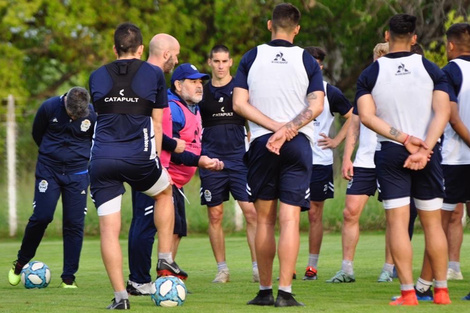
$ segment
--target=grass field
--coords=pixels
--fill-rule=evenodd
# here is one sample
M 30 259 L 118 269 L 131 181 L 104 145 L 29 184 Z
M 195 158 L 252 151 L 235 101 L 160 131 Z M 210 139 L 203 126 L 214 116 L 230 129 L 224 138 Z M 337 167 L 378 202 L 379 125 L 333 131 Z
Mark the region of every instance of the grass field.
M 356 283 L 347 284 L 328 284 L 324 282 L 338 271 L 341 263 L 341 236 L 335 233 L 325 235 L 319 263 L 319 281 L 303 281 L 299 278 L 293 282 L 293 289 L 297 299 L 305 303 L 307 307 L 299 308 L 273 309 L 275 307 L 255 307 L 244 304 L 256 294 L 259 285 L 251 282 L 251 264 L 244 236 L 233 235 L 227 238 L 227 260 L 231 274 L 231 282 L 224 284 L 215 284 L 211 283 L 216 271 L 216 266 L 207 236 L 198 235 L 182 239 L 177 260 L 180 266 L 188 272 L 190 276 L 186 284 L 191 293 L 182 308 L 162 308 L 154 306 L 149 297 L 131 297 L 131 311 L 136 312 L 146 312 L 168 310 L 184 312 L 270 312 L 274 310 L 290 312 L 404 312 L 470 312 L 470 302 L 459 300 L 470 291 L 470 235 L 466 233 L 462 250 L 462 267 L 465 280 L 449 282 L 450 293 L 453 304 L 446 306 L 438 306 L 431 303 L 422 303 L 416 307 L 392 307 L 388 305 L 391 296 L 399 294 L 399 281 L 378 284 L 376 280 L 383 264 L 384 248 L 384 233 L 374 232 L 362 234 L 356 255 L 355 266 Z M 0 312 L 62 312 L 103 312 L 113 297 L 112 291 L 101 260 L 98 239 L 86 237 L 84 244 L 80 268 L 77 277 L 78 289 L 74 290 L 59 288 L 62 265 L 62 243 L 60 239 L 46 239 L 41 245 L 35 258 L 48 264 L 52 271 L 52 281 L 48 288 L 37 290 L 27 290 L 20 285 L 13 287 L 8 284 L 7 274 L 21 242 L 14 240 L 1 240 L 0 245 L 0 292 L 1 296 Z M 415 279 L 419 273 L 424 240 L 422 234 L 416 234 L 413 240 L 415 254 L 414 261 Z M 302 276 L 307 260 L 307 235 L 302 233 L 300 253 L 297 264 L 297 274 Z M 274 276 L 277 276 L 277 259 Z M 124 275 L 128 274 L 126 262 Z M 124 252 L 127 243 L 123 241 Z

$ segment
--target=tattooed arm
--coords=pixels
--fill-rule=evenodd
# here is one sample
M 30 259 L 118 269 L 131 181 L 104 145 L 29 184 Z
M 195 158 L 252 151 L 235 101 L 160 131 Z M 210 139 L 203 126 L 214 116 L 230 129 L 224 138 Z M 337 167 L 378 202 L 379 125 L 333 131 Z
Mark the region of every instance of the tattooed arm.
M 297 135 L 299 129 L 307 124 L 319 115 L 323 111 L 324 97 L 324 91 L 315 91 L 307 94 L 307 100 L 310 105 L 301 112 L 291 121 L 287 123 L 273 134 L 268 141 L 267 146 L 268 150 L 274 153 L 278 154 L 282 146 L 286 140 L 290 140 Z
M 356 145 L 359 140 L 360 130 L 360 119 L 358 115 L 352 114 L 350 119 L 351 121 L 349 126 L 347 130 L 345 143 L 343 156 L 342 169 L 342 176 L 344 179 L 351 180 L 354 174 L 353 169 L 352 155 L 354 151 Z
M 357 99 L 358 110 L 361 122 L 368 128 L 385 137 L 403 144 L 410 153 L 416 153 L 421 147 L 428 150 L 428 145 L 420 138 L 415 137 L 405 133 L 388 124 L 386 121 L 376 116 L 376 109 L 374 101 L 370 94 L 366 94 Z

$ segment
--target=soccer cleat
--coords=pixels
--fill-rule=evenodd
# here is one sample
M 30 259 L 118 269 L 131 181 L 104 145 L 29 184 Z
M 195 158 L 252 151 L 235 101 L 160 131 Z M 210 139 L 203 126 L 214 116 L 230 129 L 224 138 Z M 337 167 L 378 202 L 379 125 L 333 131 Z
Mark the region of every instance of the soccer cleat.
M 306 269 L 303 279 L 304 280 L 316 280 L 318 279 L 317 274 L 317 270 L 314 268 L 310 266 L 309 265 Z
M 74 289 L 78 288 L 78 286 L 75 281 L 70 281 L 72 282 L 67 281 L 66 283 L 66 281 L 62 281 L 62 282 L 59 287 L 59 288 L 70 289 Z
M 377 282 L 392 282 L 393 280 L 392 276 L 393 274 L 387 271 L 383 270 L 382 270 L 378 278 Z
M 463 280 L 463 276 L 461 271 L 458 272 L 451 268 L 448 268 L 447 273 L 447 280 Z
M 128 299 L 121 299 L 121 301 L 117 302 L 116 301 L 114 297 L 112 300 L 112 302 L 108 307 L 107 305 L 107 309 L 114 310 L 126 310 L 130 309 L 130 304 Z
M 433 293 L 431 287 L 426 291 L 423 292 L 416 289 L 416 287 L 415 286 L 416 295 L 418 300 L 421 301 L 433 301 Z
M 8 282 L 9 280 L 10 285 L 15 286 L 19 284 L 21 280 L 21 271 L 23 267 L 21 264 L 19 264 L 17 260 L 15 260 L 12 265 L 11 269 L 9 270 L 8 277 Z
M 330 283 L 350 283 L 355 282 L 355 278 L 353 274 L 351 275 L 350 275 L 346 273 L 342 270 L 340 270 L 330 279 L 325 282 Z
M 304 306 L 306 305 L 301 302 L 296 301 L 292 293 L 284 292 L 286 291 L 278 290 L 278 295 L 274 304 L 275 307 L 283 307 L 300 306 Z
M 170 264 L 166 260 L 162 259 L 159 259 L 157 263 L 157 277 L 166 276 L 175 276 L 183 280 L 185 280 L 188 278 L 188 274 L 186 272 L 179 268 L 179 266 L 174 262 Z
M 437 286 L 434 290 L 434 303 L 437 304 L 450 304 L 451 302 L 448 291 L 448 288 L 437 288 Z
M 413 290 L 405 290 L 407 291 L 402 290 L 401 292 L 401 296 L 389 303 L 389 305 L 398 306 L 414 306 L 419 304 L 416 295 L 414 288 Z
M 260 281 L 259 276 L 259 272 L 258 268 L 253 268 L 252 273 L 252 281 L 255 283 Z
M 145 296 L 155 294 L 156 290 L 155 284 L 151 282 L 147 283 L 142 283 L 142 284 L 134 282 L 130 280 L 127 281 L 126 291 L 127 291 L 129 295 L 138 296 Z
M 270 290 L 259 290 L 259 291 L 255 298 L 248 302 L 247 301 L 247 305 L 269 306 L 275 305 L 274 304 L 274 299 L 272 291 L 272 289 L 268 289 Z
M 228 282 L 230 278 L 230 274 L 228 269 L 223 269 L 217 272 L 215 279 L 211 282 L 216 283 L 224 283 Z

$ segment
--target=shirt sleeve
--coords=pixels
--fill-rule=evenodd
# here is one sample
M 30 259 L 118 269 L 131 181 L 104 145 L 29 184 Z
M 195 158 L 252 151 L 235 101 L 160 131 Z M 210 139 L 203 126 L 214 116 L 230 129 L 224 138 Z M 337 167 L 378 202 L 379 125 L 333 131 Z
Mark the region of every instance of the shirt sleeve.
M 343 115 L 347 114 L 350 110 L 352 106 L 348 99 L 346 98 L 339 88 L 336 87 L 329 84 L 327 84 L 327 92 L 326 92 L 329 104 L 330 104 L 330 110 L 332 114 L 336 112 L 342 115 Z
M 157 92 L 155 104 L 155 108 L 160 108 L 162 109 L 169 106 L 168 105 L 167 88 L 165 79 L 162 71 L 160 70 L 159 74 L 157 74 Z
M 361 74 L 358 79 L 356 87 L 356 94 L 354 102 L 354 105 L 357 106 L 357 100 L 364 95 L 371 94 L 374 87 L 376 83 L 379 71 L 379 64 L 376 60 L 375 62 L 368 66 Z
M 434 90 L 438 90 L 443 91 L 447 93 L 449 93 L 448 83 L 447 78 L 443 71 L 435 64 L 428 60 L 423 57 L 423 64 L 424 66 L 434 83 Z
M 234 87 L 237 87 L 242 88 L 247 90 L 249 89 L 248 82 L 247 80 L 249 71 L 256 57 L 257 53 L 257 48 L 253 48 L 253 49 L 247 52 L 242 58 L 238 67 L 236 75 L 234 79 Z
M 455 102 L 457 102 L 457 95 L 459 94 L 463 79 L 462 73 L 458 65 L 454 62 L 450 62 L 442 69 L 446 76 L 448 84 L 448 89 L 450 100 L 450 101 Z
M 162 149 L 166 151 L 170 151 L 171 152 L 175 150 L 177 146 L 177 142 L 173 139 L 164 134 L 163 133 L 162 140 Z
M 308 52 L 304 50 L 303 53 L 303 61 L 309 80 L 309 85 L 307 90 L 307 94 L 316 91 L 324 91 L 323 82 L 323 78 L 320 67 L 317 62 Z
M 46 133 L 48 126 L 48 119 L 46 107 L 44 103 L 39 107 L 39 108 L 35 116 L 32 128 L 32 136 L 34 140 L 38 147 L 40 146 L 44 135 Z

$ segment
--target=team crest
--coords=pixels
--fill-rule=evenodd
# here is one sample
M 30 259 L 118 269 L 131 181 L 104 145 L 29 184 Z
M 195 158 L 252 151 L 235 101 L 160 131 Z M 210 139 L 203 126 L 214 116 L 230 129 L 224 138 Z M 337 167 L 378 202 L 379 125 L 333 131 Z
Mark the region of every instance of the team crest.
M 48 182 L 45 180 L 41 180 L 38 185 L 39 192 L 44 193 L 45 193 L 48 187 Z
M 350 189 L 351 188 L 353 183 L 353 179 L 352 179 L 348 182 L 347 187 L 347 189 Z
M 88 131 L 91 125 L 91 124 L 90 120 L 86 119 L 82 121 L 80 128 L 82 132 L 84 132 Z
M 208 191 L 207 188 L 204 192 L 204 197 L 207 202 L 210 202 L 212 199 L 212 195 L 209 189 Z

